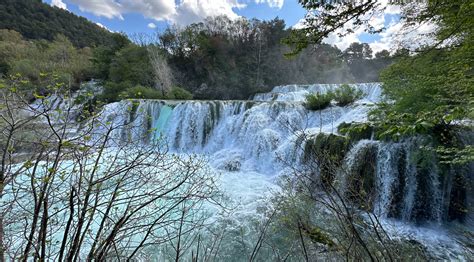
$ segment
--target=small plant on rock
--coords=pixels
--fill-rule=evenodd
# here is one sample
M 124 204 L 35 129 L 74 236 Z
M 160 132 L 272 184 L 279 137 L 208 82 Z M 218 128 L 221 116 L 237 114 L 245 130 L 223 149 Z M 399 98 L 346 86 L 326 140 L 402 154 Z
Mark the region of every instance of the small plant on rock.
M 306 96 L 306 100 L 304 104 L 307 109 L 310 110 L 322 110 L 330 106 L 331 102 L 333 98 L 333 94 L 332 92 L 324 93 L 319 93 L 319 92 L 315 94 L 311 94 Z
M 335 99 L 337 105 L 340 106 L 346 106 L 353 103 L 354 102 L 359 99 L 363 97 L 363 93 L 362 91 L 348 85 L 348 84 L 344 84 L 342 85 L 334 91 L 334 101 Z

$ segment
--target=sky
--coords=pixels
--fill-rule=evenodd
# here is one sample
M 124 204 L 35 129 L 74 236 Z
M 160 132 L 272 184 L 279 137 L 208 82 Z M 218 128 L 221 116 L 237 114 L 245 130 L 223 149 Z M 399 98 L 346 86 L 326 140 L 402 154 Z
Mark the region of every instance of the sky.
M 296 27 L 301 26 L 301 20 L 307 12 L 299 5 L 297 0 L 43 0 L 49 4 L 64 9 L 86 18 L 114 32 L 123 32 L 130 35 L 136 33 L 152 33 L 156 31 L 161 31 L 173 24 L 184 26 L 194 22 L 198 22 L 209 16 L 226 15 L 231 18 L 245 17 L 250 19 L 255 18 L 262 20 L 268 20 L 277 17 L 284 19 L 288 27 Z M 333 34 L 324 41 L 343 50 L 353 42 L 360 42 L 369 43 L 375 53 L 384 49 L 394 50 L 398 44 L 398 33 L 404 28 L 399 22 L 400 9 L 389 5 L 385 12 L 371 18 L 371 25 L 386 28 L 383 32 L 373 35 L 365 33 L 363 29 L 355 30 L 355 32 L 342 38 Z M 416 30 L 428 31 L 433 29 L 428 27 Z M 389 0 L 380 0 L 386 5 Z M 411 35 L 417 35 L 418 31 L 414 31 Z

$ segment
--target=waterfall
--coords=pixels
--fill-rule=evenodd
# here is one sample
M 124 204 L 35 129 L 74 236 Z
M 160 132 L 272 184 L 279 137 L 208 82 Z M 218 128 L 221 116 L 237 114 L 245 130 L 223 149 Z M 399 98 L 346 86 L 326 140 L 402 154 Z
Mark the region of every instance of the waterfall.
M 146 145 L 158 140 L 164 140 L 170 151 L 176 153 L 203 154 L 208 155 L 212 166 L 217 169 L 233 172 L 257 172 L 270 176 L 278 174 L 287 168 L 289 163 L 296 166 L 302 165 L 305 140 L 321 132 L 337 134 L 337 128 L 341 123 L 366 122 L 371 106 L 380 101 L 382 95 L 380 84 L 376 83 L 352 84 L 365 95 L 353 104 L 345 107 L 333 106 L 318 112 L 305 110 L 303 103 L 307 94 L 318 92 L 324 93 L 335 89 L 339 85 L 292 85 L 275 87 L 270 93 L 256 94 L 253 100 L 245 101 L 193 101 L 131 100 L 106 105 L 101 116 L 102 121 L 116 126 L 113 135 L 117 141 L 137 140 Z M 440 178 L 440 171 L 433 159 L 422 159 L 418 152 L 418 145 L 415 140 L 396 142 L 387 142 L 368 140 L 363 140 L 354 144 L 345 157 L 343 185 L 345 191 L 356 183 L 358 179 L 364 179 L 364 184 L 358 186 L 364 187 L 373 212 L 383 218 L 394 218 L 405 221 L 425 222 L 430 221 L 438 223 L 448 220 L 448 216 L 452 186 Z
M 359 141 L 347 154 L 345 162 L 347 176 L 352 176 L 352 179 L 345 177 L 341 190 L 349 191 L 355 187 L 351 182 L 362 179 L 366 181 L 374 180 L 374 189 L 367 194 L 374 197 L 373 210 L 376 215 L 383 218 L 394 218 L 404 221 L 413 221 L 418 223 L 431 222 L 440 224 L 448 219 L 448 209 L 444 205 L 453 205 L 448 201 L 444 202 L 443 197 L 451 193 L 452 187 L 445 182 L 440 181 L 440 171 L 435 161 L 431 158 L 435 156 L 425 152 L 421 153 L 418 149 L 418 141 L 412 139 L 398 143 L 364 140 Z M 364 166 L 370 155 L 374 155 L 374 171 L 369 170 L 370 166 Z
M 400 146 L 387 143 L 379 146 L 378 150 L 376 168 L 376 176 L 377 199 L 374 212 L 379 216 L 386 217 L 389 215 L 390 210 L 394 196 L 400 184 L 400 176 L 398 166 L 398 159 L 400 152 Z

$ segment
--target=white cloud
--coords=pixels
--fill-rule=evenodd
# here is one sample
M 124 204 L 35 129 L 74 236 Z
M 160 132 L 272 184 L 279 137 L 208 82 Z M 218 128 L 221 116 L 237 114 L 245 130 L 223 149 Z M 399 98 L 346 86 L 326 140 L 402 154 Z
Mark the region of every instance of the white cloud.
M 67 10 L 67 5 L 61 0 L 52 0 L 51 2 L 51 6 L 53 6 L 63 9 Z
M 383 12 L 379 12 L 366 17 L 369 21 L 370 26 L 374 27 L 376 30 L 385 28 L 381 33 L 377 34 L 380 39 L 369 42 L 374 54 L 383 50 L 394 51 L 399 48 L 406 48 L 412 50 L 422 46 L 433 42 L 432 33 L 436 31 L 436 26 L 433 24 L 422 24 L 414 26 L 409 26 L 401 22 L 399 18 L 402 11 L 400 7 L 395 5 L 389 5 L 389 0 L 381 0 L 380 3 L 384 8 Z M 344 28 L 330 34 L 323 42 L 336 46 L 342 50 L 347 49 L 351 43 L 356 42 L 361 43 L 361 37 L 365 32 L 366 27 L 360 27 L 354 30 L 355 26 L 349 23 L 344 26 Z M 297 29 L 306 27 L 305 20 L 303 19 L 292 27 Z M 355 31 L 342 37 L 338 33 L 343 33 L 347 29 L 352 29 Z M 312 15 L 310 12 L 308 15 Z M 387 19 L 391 19 L 389 22 Z
M 386 0 L 380 0 L 380 4 L 384 7 L 385 7 L 384 13 L 387 14 L 389 14 L 396 15 L 401 13 L 401 10 L 400 5 L 393 5 L 389 3 L 394 1 Z
M 181 0 L 177 7 L 177 11 L 175 16 L 170 20 L 176 24 L 185 25 L 192 23 L 200 21 L 207 17 L 213 16 L 226 15 L 231 19 L 235 19 L 239 17 L 233 10 L 235 8 L 241 9 L 246 7 L 246 5 L 240 3 L 236 0 Z
M 334 33 L 331 33 L 327 38 L 323 40 L 323 42 L 328 44 L 337 46 L 339 49 L 343 50 L 347 49 L 350 45 L 351 43 L 356 42 L 361 42 L 359 39 L 360 35 L 364 32 L 364 28 L 360 28 L 353 32 L 342 37 L 337 34 L 343 32 L 343 30 L 342 29 L 338 30 Z
M 404 24 L 400 22 L 392 21 L 384 32 L 380 33 L 381 39 L 370 44 L 374 52 L 378 52 L 384 49 L 392 51 L 399 48 L 405 48 L 411 50 L 433 43 L 434 39 L 433 34 L 437 29 L 437 25 L 430 23 L 425 23 L 411 26 Z
M 120 6 L 115 1 L 111 0 L 71 0 L 69 1 L 77 5 L 78 5 L 79 9 L 84 12 L 89 12 L 97 16 L 103 16 L 109 18 L 118 18 L 123 19 L 121 13 Z
M 159 20 L 169 20 L 176 12 L 174 0 L 68 0 L 72 3 L 78 5 L 81 11 L 88 12 L 98 16 L 102 16 L 110 19 L 115 18 L 123 19 L 123 14 L 130 13 L 141 13 L 144 17 Z
M 272 8 L 276 8 L 280 9 L 282 8 L 284 4 L 284 0 L 256 0 L 254 1 L 258 4 L 268 4 L 268 6 Z
M 291 27 L 294 29 L 301 29 L 305 28 L 305 18 L 301 18 L 294 26 Z
M 157 27 L 156 24 L 152 23 L 150 23 L 146 26 L 151 29 L 155 29 Z
M 285 0 L 175 0 L 84 0 L 66 0 L 78 6 L 81 11 L 91 13 L 97 16 L 105 17 L 111 19 L 115 18 L 122 19 L 124 14 L 131 13 L 136 13 L 141 14 L 146 18 L 150 18 L 159 21 L 167 21 L 182 25 L 186 25 L 190 23 L 200 21 L 209 16 L 214 16 L 225 15 L 232 19 L 240 17 L 235 13 L 235 9 L 241 9 L 248 6 L 244 3 L 253 2 L 261 4 L 266 4 L 273 8 L 282 8 Z M 61 0 L 51 0 L 59 4 L 61 3 L 65 5 Z

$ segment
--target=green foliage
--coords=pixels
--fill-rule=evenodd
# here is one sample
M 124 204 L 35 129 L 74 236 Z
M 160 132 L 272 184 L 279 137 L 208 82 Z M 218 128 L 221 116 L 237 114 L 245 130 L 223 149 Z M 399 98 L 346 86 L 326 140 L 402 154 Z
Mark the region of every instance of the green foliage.
M 375 1 L 354 1 L 341 4 L 340 2 L 336 1 L 304 0 L 297 1 L 312 15 L 308 15 L 305 19 L 303 28 L 292 30 L 290 35 L 282 41 L 292 48 L 287 54 L 287 56 L 293 56 L 301 52 L 308 47 L 312 45 L 319 44 L 332 33 L 340 29 L 339 35 L 343 35 L 352 33 L 361 26 L 366 26 L 369 33 L 380 32 L 381 28 L 374 28 L 365 17 L 369 17 L 378 12 L 379 4 Z M 343 27 L 349 21 L 353 22 L 353 26 Z
M 155 85 L 154 76 L 146 47 L 143 47 L 134 45 L 130 45 L 122 49 L 117 52 L 112 60 L 109 71 L 109 80 L 117 83 L 121 82 L 128 81 L 136 85 L 149 86 Z
M 306 96 L 306 100 L 304 104 L 307 109 L 310 110 L 322 110 L 330 106 L 334 95 L 331 91 L 326 93 L 321 93 L 311 94 Z
M 105 46 L 101 46 L 94 48 L 93 53 L 92 61 L 94 68 L 94 77 L 104 80 L 108 80 L 109 76 L 110 67 L 113 59 L 114 59 L 116 52 L 126 47 L 131 44 L 130 40 L 126 36 L 119 34 L 114 34 L 113 39 L 112 37 L 113 42 L 109 45 Z
M 155 89 L 147 87 L 139 86 L 134 86 L 136 87 L 129 88 L 120 94 L 120 98 L 131 99 L 164 99 L 164 98 L 161 92 Z
M 287 234 L 284 239 L 287 241 L 291 239 L 300 240 L 302 236 L 310 241 L 306 242 L 310 245 L 322 245 L 333 251 L 337 250 L 339 243 L 335 240 L 333 228 L 326 223 L 321 223 L 320 219 L 314 219 L 314 214 L 319 214 L 314 210 L 315 206 L 311 199 L 305 195 L 301 193 L 294 192 L 293 189 L 285 188 L 284 193 L 277 195 L 272 199 L 273 205 L 275 205 L 276 214 L 273 223 L 273 227 L 283 231 L 283 232 Z
M 179 85 L 192 92 L 197 99 L 247 99 L 256 93 L 270 91 L 274 86 L 292 83 L 296 84 L 335 83 L 359 81 L 378 81 L 378 72 L 385 66 L 378 60 L 374 60 L 365 56 L 360 60 L 356 68 L 368 68 L 364 71 L 353 71 L 343 55 L 342 51 L 335 47 L 325 44 L 314 46 L 312 50 L 305 50 L 291 59 L 287 59 L 283 56 L 289 49 L 280 42 L 291 32 L 280 18 L 269 21 L 249 20 L 242 19 L 232 20 L 225 17 L 217 17 L 207 19 L 201 23 L 192 24 L 180 30 L 171 28 L 165 31 L 160 37 L 160 47 L 168 52 L 168 62 L 177 77 Z
M 474 155 L 472 150 L 466 150 L 464 143 L 457 138 L 457 134 L 462 126 L 464 121 L 473 119 L 474 105 L 474 80 L 473 76 L 474 56 L 474 11 L 467 3 L 456 1 L 443 1 L 443 5 L 430 4 L 420 15 L 416 15 L 410 19 L 417 21 L 424 21 L 436 18 L 437 23 L 441 29 L 437 35 L 440 41 L 446 38 L 445 30 L 452 30 L 450 35 L 458 35 L 457 44 L 441 48 L 429 48 L 411 57 L 404 57 L 384 71 L 382 75 L 384 93 L 390 102 L 381 104 L 372 114 L 372 119 L 380 128 L 379 137 L 387 137 L 396 138 L 418 134 L 423 134 L 432 138 L 434 148 L 443 148 L 447 150 L 435 150 L 441 155 L 452 158 L 441 160 L 445 163 L 456 163 L 469 161 Z M 458 21 L 464 21 L 461 25 Z
M 3 75 L 12 75 L 19 74 L 30 81 L 32 86 L 42 86 L 41 73 L 53 73 L 61 77 L 62 81 L 69 84 L 73 88 L 78 88 L 80 82 L 91 77 L 92 73 L 92 65 L 90 61 L 92 51 L 88 48 L 76 49 L 66 37 L 58 35 L 53 42 L 42 41 L 27 41 L 22 38 L 20 34 L 14 31 L 6 30 L 0 30 L 0 52 L 1 56 L 0 60 L 0 64 L 5 64 Z
M 133 84 L 128 81 L 124 81 L 124 82 L 117 83 L 113 82 L 106 82 L 104 86 L 104 90 L 103 94 L 99 96 L 98 100 L 108 103 L 119 101 L 121 98 L 120 94 L 122 94 L 128 90 L 133 88 Z
M 147 87 L 139 86 L 128 88 L 120 94 L 119 98 L 132 99 L 162 99 L 166 100 L 170 99 L 183 100 L 187 100 L 192 99 L 192 94 L 184 89 L 177 87 L 173 87 L 167 94 L 163 95 L 162 92 L 156 89 Z
M 306 100 L 304 104 L 308 110 L 322 110 L 330 106 L 332 100 L 335 100 L 338 106 L 346 106 L 354 102 L 359 99 L 363 96 L 363 92 L 347 84 L 343 84 L 337 88 L 332 92 L 311 94 L 306 96 Z
M 472 159 L 472 150 L 465 150 L 465 145 L 456 139 L 456 133 L 466 120 L 472 120 L 474 116 L 474 81 L 473 77 L 474 55 L 474 9 L 471 2 L 458 0 L 454 1 L 442 0 L 438 1 L 429 1 L 425 4 L 413 3 L 412 7 L 403 10 L 402 21 L 410 25 L 425 23 L 436 24 L 438 30 L 434 35 L 436 39 L 433 44 L 422 47 L 411 56 L 409 50 L 399 50 L 395 55 L 399 60 L 382 73 L 381 78 L 386 101 L 382 103 L 372 112 L 371 117 L 377 127 L 377 137 L 394 139 L 421 134 L 431 137 L 433 141 L 432 146 L 436 148 L 438 146 L 451 150 L 458 149 L 459 154 L 451 152 L 447 155 L 455 156 L 452 163 L 457 163 L 457 159 Z M 298 53 L 311 44 L 319 44 L 326 37 L 337 30 L 342 30 L 342 34 L 348 33 L 364 25 L 367 32 L 377 32 L 376 28 L 371 27 L 366 17 L 381 11 L 383 7 L 375 1 L 367 1 L 344 4 L 332 1 L 300 0 L 299 2 L 314 16 L 307 16 L 305 28 L 295 31 L 284 41 L 293 47 L 292 54 Z M 361 74 L 359 60 L 370 55 L 368 48 L 362 44 L 353 44 L 344 54 L 354 76 Z M 379 53 L 375 58 L 386 64 L 386 54 Z M 352 22 L 355 27 L 345 25 Z
M 363 92 L 362 91 L 350 86 L 347 84 L 343 84 L 334 91 L 334 95 L 333 98 L 336 102 L 338 106 L 345 106 L 351 104 L 362 97 L 363 96 Z
M 438 146 L 435 150 L 435 151 L 438 155 L 440 159 L 440 163 L 445 164 L 463 165 L 467 163 L 471 163 L 474 162 L 474 146 L 470 145 L 466 145 L 463 147 L 452 147 L 450 148 L 442 146 Z
M 344 123 L 346 122 L 342 123 L 338 126 L 338 132 L 348 137 L 353 142 L 359 141 L 365 139 L 369 139 L 371 138 L 374 131 L 374 126 L 370 123 Z
M 88 46 L 90 47 L 102 45 L 110 45 L 115 34 L 87 20 L 86 18 L 77 16 L 70 12 L 47 4 L 37 0 L 2 0 L 0 6 L 0 29 L 7 29 L 19 32 L 27 39 L 43 39 L 51 41 L 59 34 L 64 35 L 77 47 L 82 48 Z
M 104 93 L 99 97 L 99 101 L 103 102 L 108 103 L 119 101 L 123 99 L 162 99 L 167 100 L 169 99 L 186 100 L 192 99 L 192 94 L 185 90 L 181 88 L 177 87 L 173 87 L 168 94 L 163 94 L 161 91 L 154 88 L 139 85 L 135 85 L 129 81 L 119 82 L 120 83 L 112 82 L 107 82 L 104 87 Z
M 167 95 L 170 98 L 168 99 L 185 100 L 189 100 L 193 98 L 193 95 L 188 91 L 182 88 L 175 86 L 177 87 L 173 87 Z
M 344 51 L 344 55 L 345 59 L 351 62 L 355 60 L 362 59 L 370 59 L 372 56 L 372 50 L 369 45 L 370 44 L 364 43 L 360 43 L 354 42 Z
M 380 68 L 381 69 L 385 68 L 393 62 L 393 59 L 390 54 L 387 50 L 383 50 L 375 54 L 375 58 L 372 57 L 372 50 L 370 46 L 366 43 L 353 43 L 343 52 L 342 56 L 343 60 L 347 63 L 351 73 L 359 82 L 370 82 L 379 81 Z

